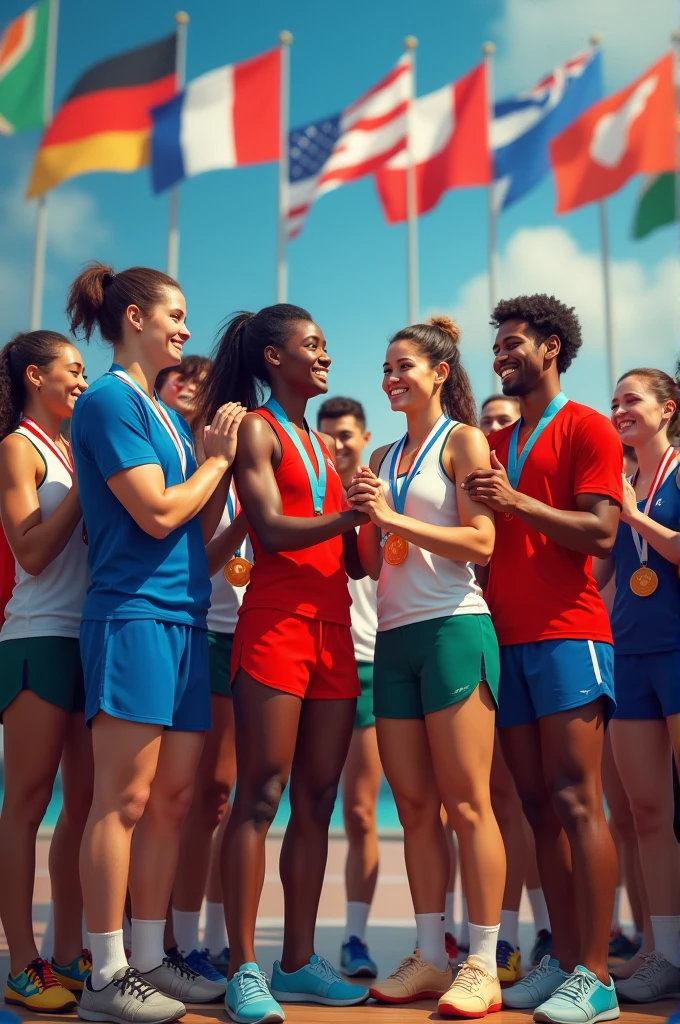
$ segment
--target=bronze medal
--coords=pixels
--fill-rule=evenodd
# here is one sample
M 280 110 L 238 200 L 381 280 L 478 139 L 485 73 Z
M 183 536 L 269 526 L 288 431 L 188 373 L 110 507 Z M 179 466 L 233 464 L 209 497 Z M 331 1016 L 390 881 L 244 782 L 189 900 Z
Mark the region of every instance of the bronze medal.
M 409 546 L 408 542 L 403 538 L 395 534 L 390 534 L 386 541 L 384 549 L 384 560 L 390 565 L 396 566 L 402 564 L 408 556 Z
M 224 567 L 223 574 L 226 582 L 235 587 L 246 587 L 251 579 L 252 563 L 246 559 L 239 556 L 235 556 Z
M 649 596 L 655 592 L 658 586 L 658 577 L 655 571 L 644 565 L 643 565 L 633 573 L 630 579 L 630 588 L 636 596 L 643 597 Z

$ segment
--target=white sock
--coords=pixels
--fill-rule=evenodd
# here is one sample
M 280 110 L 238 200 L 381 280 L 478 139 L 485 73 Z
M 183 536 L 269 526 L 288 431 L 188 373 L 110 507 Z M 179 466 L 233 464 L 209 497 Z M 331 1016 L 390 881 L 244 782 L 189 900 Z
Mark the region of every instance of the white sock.
M 122 928 L 116 931 L 105 933 L 89 933 L 88 937 L 90 950 L 92 955 L 92 988 L 99 990 L 109 984 L 117 971 L 128 966 L 125 954 Z
M 418 946 L 422 959 L 431 964 L 439 970 L 444 971 L 448 965 L 448 956 L 446 952 L 444 917 L 443 913 L 415 914 L 418 942 Z
M 465 946 L 469 946 L 470 941 L 469 928 L 469 920 L 467 902 L 465 895 L 463 893 L 462 898 L 462 918 L 459 945 Z
M 163 941 L 165 926 L 165 920 L 149 920 L 133 918 L 131 922 L 132 930 L 132 954 L 130 960 L 131 965 L 141 973 L 146 973 L 161 965 L 165 954 Z
M 662 954 L 674 967 L 680 967 L 680 941 L 679 936 L 680 916 L 650 916 L 654 940 L 654 950 Z
M 124 912 L 122 925 L 124 946 L 128 952 L 131 948 L 131 925 L 130 920 Z
M 500 927 L 498 940 L 508 942 L 515 950 L 519 945 L 518 935 L 519 919 L 519 911 L 502 910 L 501 913 Z
M 41 941 L 40 952 L 40 956 L 48 962 L 52 959 L 54 950 L 54 909 L 53 902 L 50 900 L 48 908 L 48 914 L 44 933 Z
M 551 928 L 547 906 L 542 888 L 528 889 L 527 894 L 531 905 L 536 933 L 542 930 L 551 932 Z
M 474 955 L 482 960 L 488 972 L 495 978 L 497 977 L 496 950 L 500 926 L 480 926 L 469 922 L 470 944 L 470 956 Z
M 206 901 L 205 927 L 203 944 L 213 956 L 219 955 L 229 945 L 223 903 Z
M 183 956 L 188 954 L 193 950 L 198 949 L 199 944 L 198 935 L 200 911 L 195 911 L 184 912 L 172 907 L 172 914 L 174 935 L 179 949 Z
M 447 892 L 445 902 L 445 932 L 453 935 L 455 934 L 454 915 L 454 892 Z
M 622 892 L 623 890 L 621 886 L 617 886 L 615 892 L 615 897 L 610 930 L 611 932 L 620 931 L 620 905 Z
M 364 941 L 368 918 L 371 906 L 370 903 L 352 901 L 348 901 L 346 905 L 346 924 L 345 933 L 343 941 L 347 943 L 352 935 L 363 941 Z

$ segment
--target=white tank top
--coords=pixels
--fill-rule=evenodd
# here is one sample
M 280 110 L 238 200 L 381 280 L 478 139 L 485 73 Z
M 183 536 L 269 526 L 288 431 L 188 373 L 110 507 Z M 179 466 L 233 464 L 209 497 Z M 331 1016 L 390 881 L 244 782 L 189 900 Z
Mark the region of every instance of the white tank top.
M 458 562 L 431 553 L 410 543 L 408 557 L 399 565 L 390 565 L 384 560 L 378 583 L 378 630 L 382 631 L 435 618 L 461 614 L 488 614 L 488 608 L 475 578 L 473 566 L 470 562 Z M 404 515 L 437 526 L 460 527 L 456 485 L 446 474 L 442 465 L 442 454 L 451 432 L 458 424 L 452 420 L 451 427 L 426 454 L 410 484 L 405 502 Z M 378 475 L 384 487 L 387 503 L 394 508 L 388 476 L 393 453 L 400 442 L 394 442 L 382 460 Z M 401 475 L 396 482 L 399 489 L 405 477 Z
M 16 580 L 12 595 L 5 609 L 5 621 L 0 632 L 0 641 L 43 636 L 79 637 L 82 610 L 89 582 L 87 562 L 87 547 L 83 540 L 82 519 L 73 532 L 61 553 L 36 577 L 26 573 L 15 560 Z M 72 486 L 72 476 L 59 459 L 41 439 L 19 426 L 15 432 L 27 438 L 44 460 L 45 474 L 37 490 L 42 519 L 46 520 L 64 500 Z
M 207 618 L 208 629 L 214 632 L 228 634 L 233 634 L 236 628 L 238 613 L 246 588 L 241 587 L 235 588 L 225 580 L 222 568 L 211 578 L 212 592 L 210 606 Z M 232 523 L 228 508 L 226 506 L 223 514 L 214 536 L 219 536 Z M 246 552 L 245 557 L 252 557 Z
M 351 616 L 351 629 L 354 647 L 356 662 L 372 663 L 374 659 L 375 641 L 377 626 L 376 594 L 377 584 L 368 576 L 360 580 L 348 579 L 349 590 L 352 601 L 350 612 Z

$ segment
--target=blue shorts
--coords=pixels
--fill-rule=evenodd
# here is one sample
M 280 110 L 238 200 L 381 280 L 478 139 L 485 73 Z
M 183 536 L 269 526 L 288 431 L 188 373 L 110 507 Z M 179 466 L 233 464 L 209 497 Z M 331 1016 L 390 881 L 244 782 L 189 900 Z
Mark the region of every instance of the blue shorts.
M 680 650 L 645 654 L 615 654 L 615 679 L 617 703 L 615 719 L 642 720 L 664 719 L 680 712 Z
M 614 663 L 613 648 L 610 644 L 585 640 L 563 639 L 502 646 L 500 650 L 500 671 L 498 727 L 507 727 L 527 724 L 543 717 L 589 704 L 603 695 L 607 697 L 605 712 L 606 720 L 611 718 L 616 708 L 613 673 Z
M 164 726 L 179 731 L 207 731 L 211 725 L 209 657 L 206 631 L 197 627 L 148 619 L 131 620 L 82 620 L 80 635 L 81 653 L 85 683 L 85 717 L 89 724 L 100 710 L 120 719 Z

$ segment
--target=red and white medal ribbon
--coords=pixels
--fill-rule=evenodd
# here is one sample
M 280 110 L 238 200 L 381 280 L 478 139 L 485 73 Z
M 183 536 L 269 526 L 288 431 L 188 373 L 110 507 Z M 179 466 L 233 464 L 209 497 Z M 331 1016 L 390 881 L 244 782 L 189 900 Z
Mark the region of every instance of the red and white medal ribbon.
M 654 497 L 675 467 L 677 451 L 670 445 L 660 462 L 648 494 L 643 512 L 647 516 L 651 508 Z M 646 565 L 648 560 L 648 544 L 646 539 L 640 537 L 637 531 L 631 527 L 631 532 L 641 565 Z M 633 488 L 639 472 L 639 468 L 632 477 L 631 482 Z
M 138 392 L 151 408 L 155 415 L 169 435 L 177 451 L 181 466 L 182 479 L 186 481 L 187 462 L 185 450 L 178 432 L 159 404 L 157 405 L 150 397 L 124 370 L 113 369 L 108 371 L 134 390 Z
M 55 456 L 69 473 L 73 478 L 75 470 L 69 444 L 65 441 L 67 448 L 67 452 L 62 451 L 43 429 L 43 428 L 30 417 L 24 417 L 18 425 L 41 440 Z

